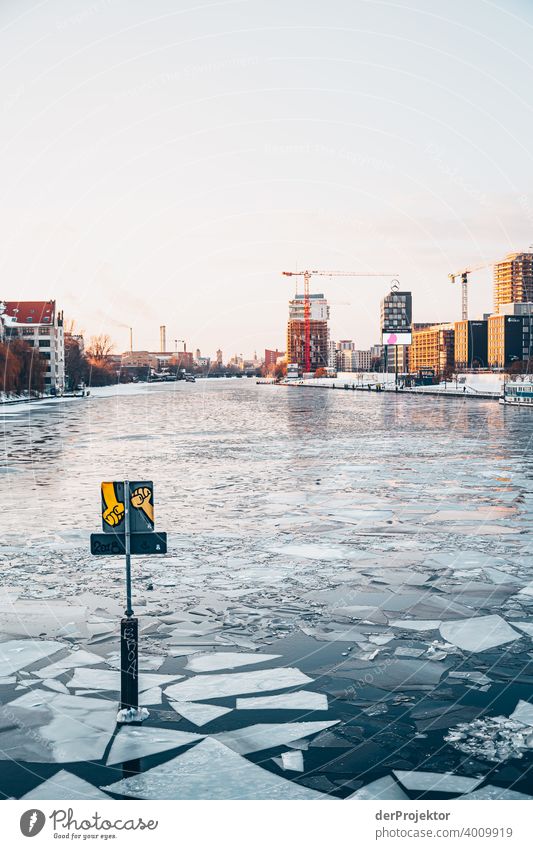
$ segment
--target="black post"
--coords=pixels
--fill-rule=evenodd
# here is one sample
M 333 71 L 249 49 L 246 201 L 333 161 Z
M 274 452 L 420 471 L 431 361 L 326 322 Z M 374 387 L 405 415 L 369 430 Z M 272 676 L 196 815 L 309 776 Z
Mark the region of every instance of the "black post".
M 137 618 L 131 617 L 121 618 L 121 709 L 138 708 L 138 622 Z

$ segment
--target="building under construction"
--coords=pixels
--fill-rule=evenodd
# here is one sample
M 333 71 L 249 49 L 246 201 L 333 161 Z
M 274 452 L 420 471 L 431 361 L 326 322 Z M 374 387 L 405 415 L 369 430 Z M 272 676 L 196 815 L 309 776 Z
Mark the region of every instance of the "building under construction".
M 321 292 L 320 294 L 309 294 L 310 324 L 310 371 L 314 372 L 319 368 L 328 368 L 329 327 L 329 305 Z M 305 372 L 305 307 L 303 294 L 296 294 L 293 300 L 289 301 L 289 317 L 287 329 L 287 363 L 297 363 L 301 373 Z
M 533 253 L 510 253 L 503 260 L 494 264 L 493 280 L 494 288 L 494 313 L 502 312 L 500 308 L 505 304 L 533 302 Z

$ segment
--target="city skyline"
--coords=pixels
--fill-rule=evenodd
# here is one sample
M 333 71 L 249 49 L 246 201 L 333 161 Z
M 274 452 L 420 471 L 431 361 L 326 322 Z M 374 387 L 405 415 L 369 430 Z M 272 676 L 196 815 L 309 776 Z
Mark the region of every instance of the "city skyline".
M 24 1 L 0 12 L 6 38 L 0 100 L 6 124 L 0 168 L 3 189 L 1 270 L 4 298 L 55 298 L 88 336 L 103 332 L 113 336 L 118 350 L 127 350 L 132 325 L 137 349 L 154 349 L 160 324 L 168 326 L 168 339 L 180 338 L 212 355 L 218 346 L 230 354 L 283 346 L 286 305 L 295 288 L 281 276 L 282 270 L 311 267 L 364 271 L 391 267 L 398 271 L 401 287 L 413 291 L 414 321 L 460 320 L 460 285 L 451 286 L 447 274 L 465 265 L 496 260 L 510 252 L 527 250 L 533 239 L 533 195 L 523 181 L 532 155 L 522 139 L 531 136 L 528 77 L 533 8 L 515 0 L 504 10 L 481 1 L 448 4 L 445 16 L 436 1 L 391 7 L 383 3 L 337 2 L 334 25 L 330 6 L 291 3 L 228 2 L 209 8 L 209 28 L 203 11 L 156 0 L 148 17 L 142 4 L 128 4 L 126 27 L 123 3 L 86 5 L 57 0 L 53 15 Z M 355 338 L 358 347 L 367 348 L 377 340 L 379 302 L 387 288 L 384 280 L 328 281 L 334 338 Z M 493 280 L 489 268 L 472 277 L 469 312 L 473 318 L 491 309 Z M 334 301 L 351 302 L 340 311 Z

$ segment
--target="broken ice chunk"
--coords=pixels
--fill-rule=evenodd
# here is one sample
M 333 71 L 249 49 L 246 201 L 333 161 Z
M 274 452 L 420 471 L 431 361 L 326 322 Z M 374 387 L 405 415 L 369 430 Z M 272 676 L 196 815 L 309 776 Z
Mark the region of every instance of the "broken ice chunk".
M 60 771 L 21 797 L 21 799 L 28 800 L 69 800 L 76 801 L 110 799 L 109 796 L 88 782 L 76 775 L 65 770 Z
M 328 700 L 326 694 L 302 690 L 302 691 L 288 693 L 268 696 L 237 698 L 235 707 L 239 710 L 262 710 L 266 709 L 289 710 L 301 710 L 324 711 L 328 710 Z
M 28 760 L 41 763 L 87 761 L 98 760 L 102 758 L 116 725 L 116 705 L 106 700 L 73 696 L 40 689 L 30 691 L 9 703 L 9 715 L 17 728 L 4 731 L 0 736 L 0 759 Z M 38 738 L 32 741 L 27 729 L 36 726 Z
M 533 622 L 519 622 L 513 620 L 512 624 L 528 635 L 533 637 Z
M 144 757 L 188 745 L 203 739 L 203 735 L 168 729 L 164 729 L 145 726 L 146 727 L 123 727 L 116 735 L 106 762 L 108 766 Z
M 190 703 L 186 702 L 178 702 L 170 701 L 171 707 L 184 718 L 195 725 L 200 727 L 229 712 L 231 712 L 231 708 L 194 702 Z
M 59 660 L 34 672 L 35 675 L 40 678 L 52 678 L 58 676 L 75 667 L 79 667 L 99 664 L 103 662 L 103 658 L 94 653 L 83 650 L 71 651 L 66 657 Z
M 407 800 L 408 796 L 404 793 L 399 785 L 392 776 L 387 776 L 370 783 L 351 794 L 347 799 L 366 800 Z
M 331 799 L 326 795 L 309 789 L 268 771 L 248 761 L 213 738 L 207 738 L 186 752 L 163 764 L 145 772 L 101 788 L 119 795 L 142 799 L 161 800 L 172 800 L 183 799 L 266 800 Z
M 194 656 L 188 661 L 186 669 L 196 672 L 207 672 L 225 669 L 231 669 L 242 666 L 262 663 L 279 658 L 280 655 L 244 653 L 232 652 L 221 652 Z
M 421 631 L 438 630 L 441 624 L 441 620 L 424 620 L 407 619 L 403 620 L 397 620 L 389 621 L 389 625 L 394 627 L 401 628 L 408 630 Z
M 0 677 L 5 677 L 10 675 L 37 661 L 41 660 L 55 654 L 59 651 L 65 648 L 64 644 L 55 641 L 45 640 L 38 640 L 23 639 L 19 640 L 11 640 L 4 642 L 0 642 Z
M 139 706 L 146 706 L 157 705 L 162 703 L 162 692 L 161 687 L 153 687 L 139 692 Z
M 520 634 L 508 625 L 506 621 L 498 615 L 476 617 L 469 619 L 443 622 L 440 627 L 440 633 L 444 639 L 466 651 L 475 652 L 481 652 L 520 638 Z
M 338 720 L 319 722 L 272 723 L 258 724 L 226 732 L 216 735 L 217 740 L 242 755 L 275 747 L 306 737 L 337 724 Z
M 225 674 L 210 674 L 198 675 L 166 688 L 165 693 L 168 698 L 178 701 L 199 701 L 253 692 L 262 692 L 280 690 L 309 683 L 313 680 L 296 668 L 288 667 L 282 667 L 266 670 Z
M 302 751 L 295 751 L 282 753 L 281 757 L 277 758 L 273 758 L 273 761 L 284 770 L 299 772 L 304 772 L 304 761 Z
M 510 714 L 510 719 L 521 723 L 528 726 L 533 726 L 533 704 L 530 703 L 520 699 L 512 714 Z
M 116 691 L 120 690 L 120 675 L 117 671 L 109 669 L 94 669 L 85 667 L 76 669 L 72 678 L 68 683 L 68 688 L 77 688 L 75 687 L 103 690 Z M 146 673 L 140 672 L 138 679 L 139 692 L 149 689 L 156 686 L 161 686 L 183 678 L 183 675 L 177 675 L 153 673 Z
M 405 788 L 412 791 L 425 792 L 431 791 L 435 792 L 465 794 L 472 791 L 481 784 L 484 778 L 474 778 L 446 772 L 441 773 L 425 771 L 414 771 L 393 770 L 393 773 Z

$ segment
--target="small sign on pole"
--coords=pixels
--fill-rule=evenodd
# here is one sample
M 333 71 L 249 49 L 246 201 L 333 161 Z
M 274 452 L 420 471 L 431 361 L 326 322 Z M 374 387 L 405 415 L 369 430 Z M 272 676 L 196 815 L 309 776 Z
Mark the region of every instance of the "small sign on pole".
M 154 504 L 153 481 L 125 481 L 109 481 L 101 483 L 101 509 L 103 533 L 90 534 L 91 553 L 95 555 L 121 555 L 125 556 L 126 598 L 125 617 L 121 619 L 121 692 L 120 709 L 117 719 L 122 722 L 142 721 L 148 713 L 138 706 L 138 620 L 133 616 L 132 599 L 131 555 L 144 554 L 165 554 L 168 550 L 166 533 L 156 533 L 154 529 Z

